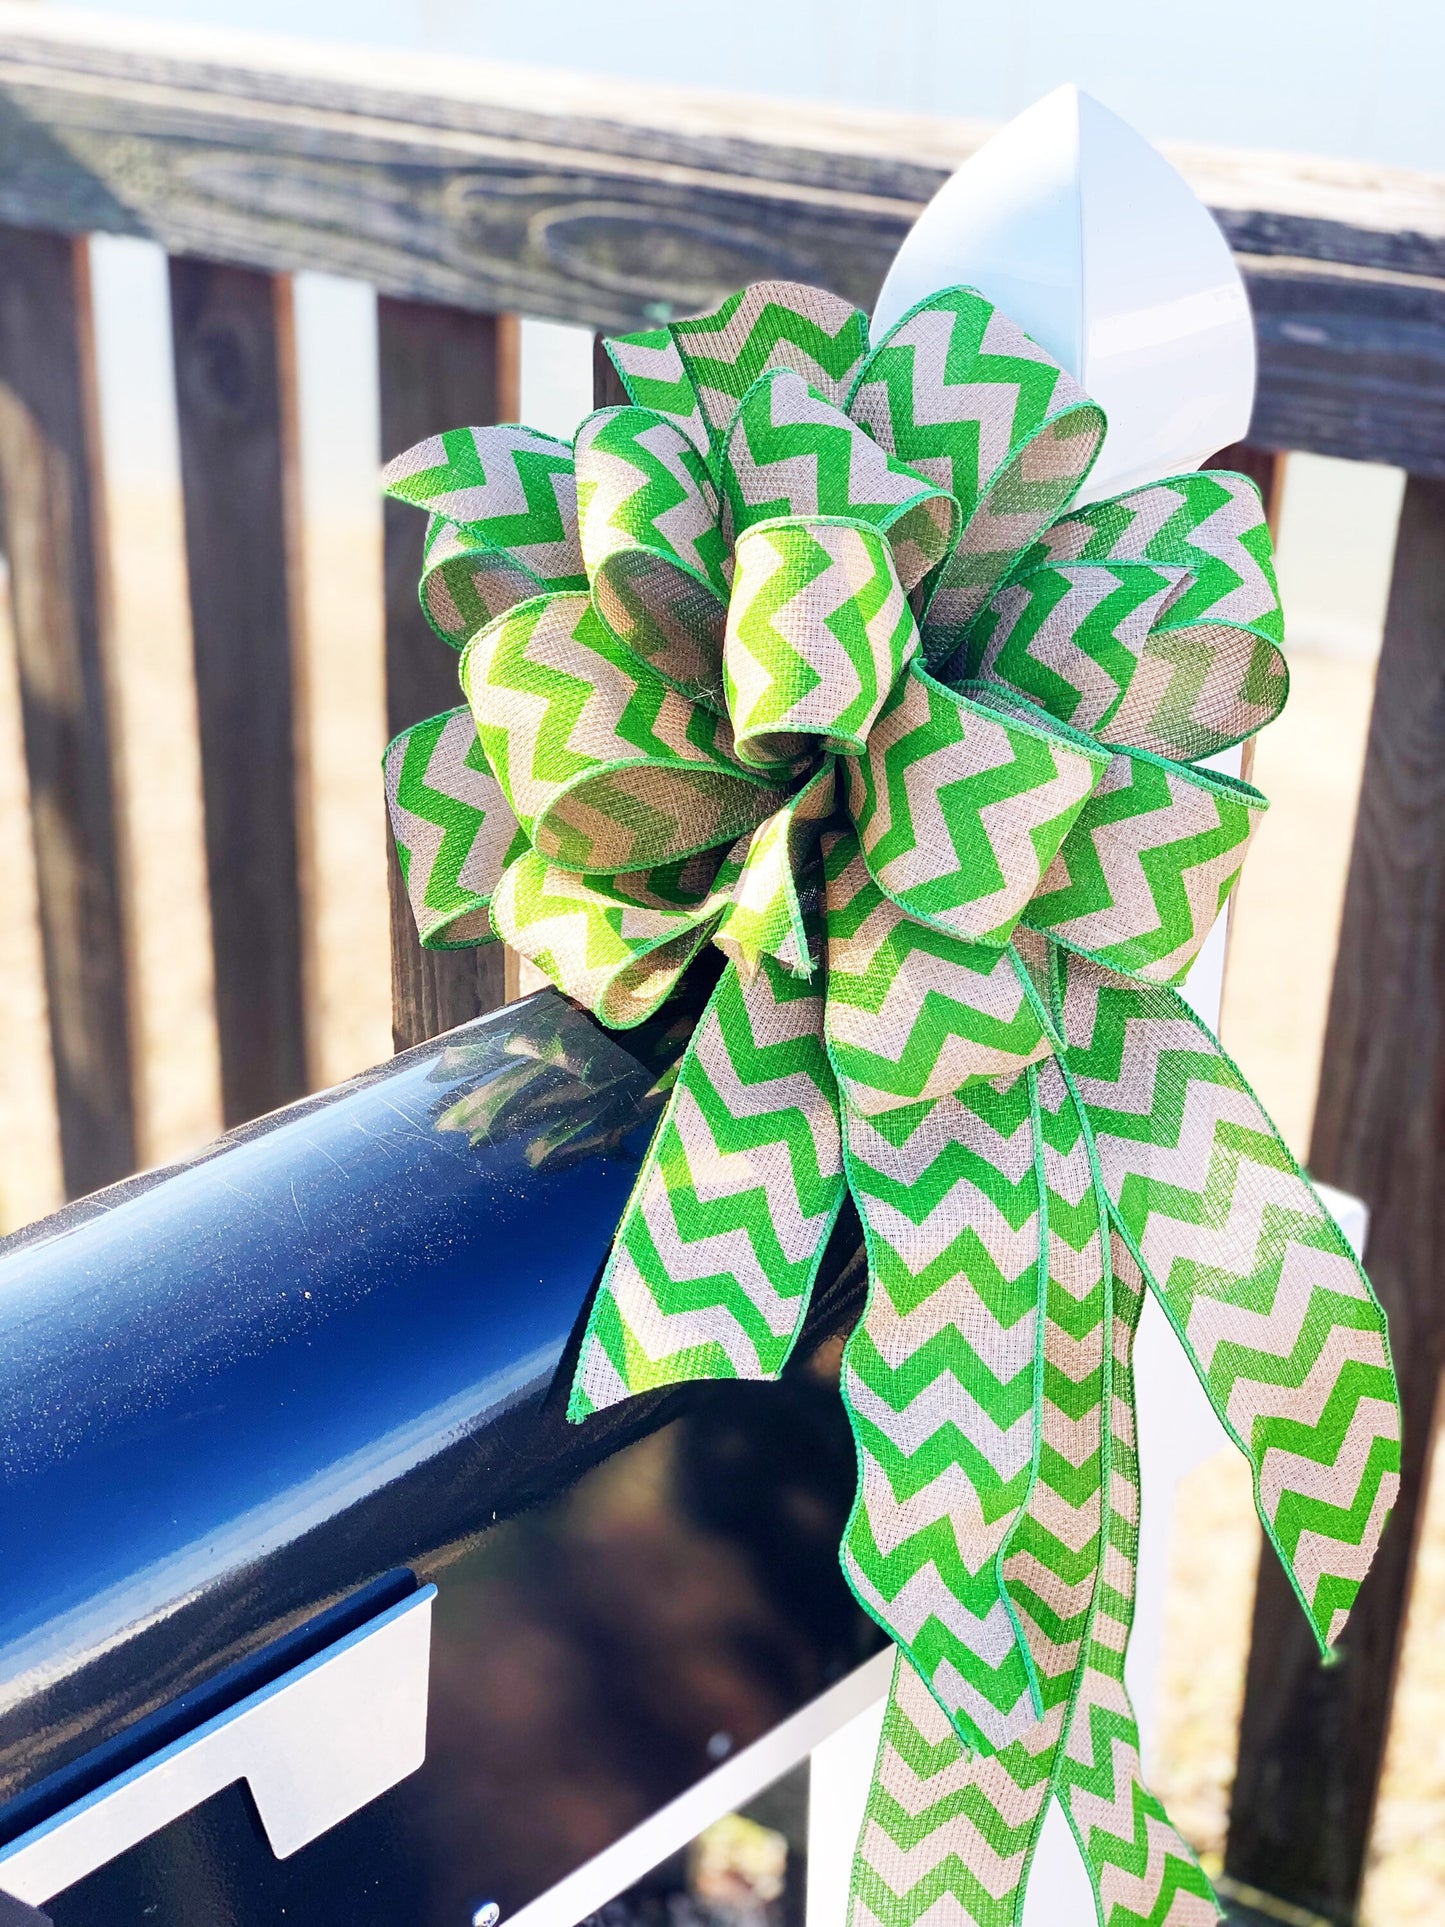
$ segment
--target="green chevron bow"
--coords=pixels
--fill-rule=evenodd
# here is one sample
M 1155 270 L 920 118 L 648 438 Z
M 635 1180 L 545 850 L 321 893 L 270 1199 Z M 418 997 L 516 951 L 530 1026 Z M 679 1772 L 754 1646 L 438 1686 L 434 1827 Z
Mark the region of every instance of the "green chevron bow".
M 962 1921 L 1012 1927 L 1048 1798 L 1061 1802 L 1092 1874 L 1105 1927 L 1212 1919 L 1209 1884 L 1143 1782 L 1122 1668 L 1131 1622 L 1139 1507 L 1130 1350 L 1146 1284 L 1161 1300 L 1224 1426 L 1252 1463 L 1261 1518 L 1323 1646 L 1337 1637 L 1382 1529 L 1398 1476 L 1399 1412 L 1381 1312 L 1352 1254 L 1236 1069 L 1175 991 L 1231 891 L 1264 799 L 1202 763 L 1278 714 L 1287 693 L 1277 595 L 1259 494 L 1237 474 L 1190 473 L 1070 512 L 1105 432 L 1102 412 L 1041 349 L 970 289 L 937 294 L 870 348 L 865 317 L 816 289 L 762 283 L 702 317 L 607 344 L 630 401 L 589 417 L 571 448 L 522 428 L 461 429 L 413 448 L 386 471 L 390 493 L 430 510 L 421 595 L 434 628 L 458 648 L 468 707 L 415 726 L 386 752 L 391 814 L 423 942 L 455 945 L 499 934 L 612 1027 L 648 1017 L 709 941 L 729 960 L 687 1049 L 591 1309 L 572 1395 L 572 1417 L 683 1378 L 775 1378 L 796 1340 L 828 1233 L 850 1191 L 867 1235 L 871 1293 L 843 1363 L 861 1478 L 841 1557 L 853 1591 L 900 1650 L 854 1881 L 855 1926 L 908 1927 L 947 1894 Z

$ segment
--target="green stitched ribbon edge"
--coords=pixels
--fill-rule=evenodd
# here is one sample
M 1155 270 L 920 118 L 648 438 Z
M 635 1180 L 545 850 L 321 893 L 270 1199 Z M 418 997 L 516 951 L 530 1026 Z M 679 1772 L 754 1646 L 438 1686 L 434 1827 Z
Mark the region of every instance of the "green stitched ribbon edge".
M 796 1339 L 827 1234 L 850 1187 L 869 1235 L 871 1299 L 845 1359 L 845 1396 L 860 1449 L 860 1493 L 843 1547 L 845 1575 L 903 1652 L 854 1880 L 855 1918 L 913 1921 L 938 1882 L 910 1880 L 910 1855 L 936 1866 L 943 1827 L 953 1896 L 976 1920 L 1016 1920 L 1046 1788 L 1065 1803 L 1110 1927 L 1154 1880 L 1155 1919 L 1184 1920 L 1209 1888 L 1153 1802 L 1171 1844 L 1151 1877 L 1126 1844 L 1080 1818 L 1104 1797 L 1098 1723 L 1110 1701 L 1135 1805 L 1146 1803 L 1121 1673 L 1132 1602 L 1109 1577 L 1138 1532 L 1110 1486 L 1133 1450 L 1127 1339 L 1145 1283 L 1159 1294 L 1223 1422 L 1253 1463 L 1262 1520 L 1323 1643 L 1337 1635 L 1385 1515 L 1398 1463 L 1398 1406 L 1380 1312 L 1361 1270 L 1236 1070 L 1173 991 L 1230 891 L 1264 800 L 1247 786 L 1189 766 L 1277 714 L 1288 687 L 1266 527 L 1245 478 L 1189 475 L 1069 512 L 1104 429 L 1096 406 L 979 295 L 953 289 L 919 306 L 871 352 L 863 318 L 822 291 L 759 283 L 700 319 L 607 344 L 631 402 L 583 423 L 572 479 L 558 447 L 521 429 L 452 431 L 393 463 L 388 486 L 431 512 L 422 604 L 444 639 L 506 672 L 466 675 L 481 737 L 455 712 L 406 731 L 387 751 L 388 798 L 424 943 L 486 940 L 493 924 L 611 1024 L 635 1022 L 663 1001 L 701 942 L 719 941 L 730 961 L 685 1056 L 588 1320 L 571 1415 L 678 1378 L 776 1375 Z M 951 1290 L 1001 1334 L 1031 1320 L 1027 1361 L 1002 1380 L 967 1346 L 934 1378 L 884 1354 L 908 1324 L 895 1292 L 939 1210 L 977 1250 L 919 1306 Z M 982 1396 L 991 1383 L 1003 1404 L 955 1450 L 902 1452 L 889 1434 L 920 1402 Z M 1091 1604 L 1072 1631 L 1051 1507 L 1098 1511 Z M 1065 1365 L 1086 1355 L 1076 1304 L 1098 1302 L 1084 1419 L 1099 1439 L 1067 1478 Z M 937 404 L 993 380 L 1016 395 L 1012 433 L 986 452 L 985 422 Z M 953 1777 L 942 1808 L 904 1815 L 892 1781 L 902 1757 Z M 1132 861 L 1156 921 L 1134 927 L 1108 897 Z M 1271 1350 L 1261 1306 L 1271 1293 L 1315 1350 Z M 1278 1231 L 1262 1261 L 1229 1228 L 1267 1208 Z M 1307 1373 L 1338 1364 L 1323 1419 L 1305 1424 Z M 911 1533 L 922 1476 L 958 1494 Z M 1022 1838 L 1009 1881 L 980 1884 L 980 1865 Z M 980 1438 L 1010 1438 L 1032 1413 L 1030 1446 L 980 1452 Z

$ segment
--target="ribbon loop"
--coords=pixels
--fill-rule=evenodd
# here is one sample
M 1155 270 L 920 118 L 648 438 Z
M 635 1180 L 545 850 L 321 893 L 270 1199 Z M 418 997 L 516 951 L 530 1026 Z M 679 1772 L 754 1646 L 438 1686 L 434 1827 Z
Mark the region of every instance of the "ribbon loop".
M 469 540 L 508 556 L 550 590 L 587 587 L 579 543 L 574 465 L 571 446 L 526 427 L 508 426 L 457 429 L 429 438 L 393 459 L 383 471 L 383 490 L 392 497 L 424 508 L 458 526 Z
M 724 709 L 721 660 L 732 560 L 720 531 L 718 494 L 703 459 L 679 427 L 653 411 L 632 407 L 599 411 L 581 425 L 576 446 L 581 548 L 591 583 L 593 606 L 622 646 L 643 660 L 679 692 L 720 712 Z
M 977 1079 L 1010 1081 L 1054 1048 L 1025 971 L 1009 949 L 985 944 L 965 944 L 907 916 L 870 878 L 855 836 L 843 834 L 825 840 L 828 986 L 826 1026 L 831 1058 L 851 1104 L 868 1118 L 949 1096 Z
M 948 665 L 943 674 L 956 675 L 972 624 L 1013 565 L 1020 543 L 1048 524 L 1081 485 L 1100 447 L 1105 427 L 1101 411 L 1077 407 L 1044 424 L 990 480 L 951 555 L 939 571 L 922 623 L 925 660 Z
M 1109 762 L 1108 753 L 1084 737 L 991 707 L 984 689 L 977 700 L 946 688 L 915 665 L 896 685 L 869 737 L 865 754 L 848 765 L 849 803 L 869 872 L 878 886 L 912 917 L 970 943 L 1004 944 L 1029 903 Z
M 718 915 L 707 891 L 717 867 L 717 851 L 643 872 L 590 877 L 551 862 L 530 847 L 507 868 L 497 887 L 491 909 L 498 933 L 517 951 L 546 972 L 563 991 L 594 1010 L 613 1028 L 631 1027 L 651 1016 L 675 988 L 684 970 L 707 941 Z
M 991 486 L 1049 424 L 1078 416 L 1080 481 L 1102 440 L 1103 414 L 1057 362 L 974 288 L 956 287 L 933 294 L 910 311 L 872 349 L 848 400 L 848 412 L 892 455 L 955 496 L 966 522 L 972 518 Z
M 857 757 L 900 672 L 918 648 L 917 630 L 884 536 L 864 523 L 795 518 L 756 524 L 739 539 L 733 596 L 729 604 L 723 662 L 728 710 L 734 725 L 737 756 L 764 771 L 801 765 L 820 750 Z
M 754 524 L 779 518 L 843 517 L 886 531 L 901 582 L 908 591 L 944 557 L 956 539 L 960 512 L 952 496 L 883 451 L 866 432 L 789 370 L 764 375 L 745 395 L 727 437 L 723 467 L 725 509 L 729 536 L 737 543 Z
M 384 759 L 386 794 L 401 867 L 421 944 L 428 948 L 463 948 L 494 939 L 488 904 L 506 865 L 529 846 L 486 760 L 469 710 L 460 708 L 413 725 L 388 744 Z
M 476 631 L 514 605 L 546 591 L 547 585 L 505 551 L 435 514 L 429 518 L 419 590 L 420 605 L 434 633 L 459 651 Z
M 1103 740 L 1191 762 L 1215 754 L 1265 726 L 1283 707 L 1289 683 L 1281 648 L 1283 623 L 1263 503 L 1256 485 L 1245 476 L 1211 471 L 1169 479 L 1075 511 L 1052 526 L 1019 562 L 1012 579 L 971 633 L 961 672 L 1008 683 L 1063 717 L 1096 730 Z M 1101 603 L 1097 618 L 1088 601 L 1097 568 L 1117 578 L 1123 593 Z M 1127 618 L 1134 598 L 1151 611 L 1142 639 Z M 1115 650 L 1100 620 L 1117 609 L 1127 617 L 1123 635 L 1114 629 Z M 1155 570 L 1170 589 L 1151 607 L 1150 584 Z M 1070 587 L 1067 600 L 1058 594 L 1059 578 Z M 1077 706 L 1069 707 L 1068 689 L 1077 691 Z
M 583 873 L 614 873 L 648 869 L 732 840 L 782 805 L 785 797 L 735 760 L 727 721 L 690 704 L 618 644 L 584 595 L 556 595 L 520 605 L 476 635 L 461 659 L 462 684 L 477 720 L 482 746 L 519 822 L 541 855 Z
M 1027 570 L 1016 569 L 978 617 L 961 668 L 964 675 L 1006 689 L 1038 705 L 1058 720 L 1106 740 L 1113 740 L 1111 728 L 1128 694 L 1154 625 L 1189 580 L 1185 569 L 1123 562 L 1043 563 Z
M 669 331 L 717 451 L 744 396 L 759 378 L 775 369 L 788 369 L 835 406 L 841 406 L 868 347 L 868 318 L 839 296 L 802 284 L 772 281 L 755 283 L 730 297 L 709 314 L 670 324 Z
M 1114 755 L 1063 841 L 1024 914 L 1030 926 L 1111 967 L 1151 982 L 1176 983 L 1187 973 L 1234 889 L 1252 836 L 1268 804 L 1258 791 L 1225 773 L 1193 769 L 1133 750 Z
M 699 452 L 707 452 L 710 438 L 697 393 L 669 327 L 665 326 L 620 337 L 605 338 L 601 345 L 617 373 L 629 401 L 669 420 Z
M 1057 516 L 1086 476 L 1103 442 L 1104 414 L 1052 358 L 974 289 L 956 288 L 937 293 L 903 317 L 869 356 L 849 402 L 849 411 L 889 453 L 950 491 L 963 514 L 963 535 L 933 581 L 925 584 L 922 636 L 925 660 L 931 665 L 948 661 L 964 643 L 969 625 L 1015 558 Z

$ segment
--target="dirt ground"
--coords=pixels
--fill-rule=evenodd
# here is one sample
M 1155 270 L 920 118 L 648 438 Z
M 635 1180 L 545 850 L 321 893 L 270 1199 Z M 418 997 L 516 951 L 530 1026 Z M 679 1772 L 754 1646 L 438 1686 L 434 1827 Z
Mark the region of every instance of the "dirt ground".
M 195 735 L 177 505 L 165 492 L 133 490 L 112 504 L 116 618 L 113 650 L 128 818 L 143 1155 L 157 1163 L 206 1140 L 219 1126 Z M 1273 802 L 1241 885 L 1225 1004 L 1223 1034 L 1298 1154 L 1305 1151 L 1371 691 L 1371 663 L 1296 652 L 1292 705 L 1260 741 L 1255 779 Z M 383 742 L 379 622 L 379 539 L 373 523 L 314 522 L 308 532 L 310 718 L 306 738 L 312 774 L 312 953 L 317 961 L 314 1083 L 329 1084 L 389 1052 L 382 804 L 377 764 Z M 1172 1574 L 1161 1770 L 1156 1785 L 1190 1838 L 1213 1863 L 1222 1849 L 1258 1542 L 1244 1465 L 1228 1450 L 1193 1473 L 1181 1497 L 1190 1521 Z M 55 1206 L 60 1188 L 12 653 L 0 636 L 0 896 L 9 910 L 0 925 L 0 1220 L 9 1229 Z M 1438 1485 L 1425 1532 L 1366 1902 L 1368 1927 L 1426 1927 L 1445 1918 L 1445 1488 Z

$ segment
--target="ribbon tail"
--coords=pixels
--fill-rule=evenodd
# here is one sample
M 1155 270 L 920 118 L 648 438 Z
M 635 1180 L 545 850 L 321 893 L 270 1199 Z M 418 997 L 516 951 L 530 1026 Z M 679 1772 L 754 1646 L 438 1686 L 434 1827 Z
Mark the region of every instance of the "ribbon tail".
M 1143 1781 L 1137 1723 L 1125 1683 L 1124 1668 L 1136 1594 L 1140 1490 L 1132 1351 L 1143 1300 L 1144 1280 L 1128 1248 L 1115 1233 L 1110 1254 L 1111 1334 L 1107 1481 L 1102 1572 L 1055 1774 L 1055 1790 L 1093 1880 L 1102 1927 L 1211 1927 L 1222 1911 L 1194 1854 Z
M 1043 1206 L 1036 1152 L 1032 1075 L 1025 1073 L 998 1085 L 977 1079 L 957 1095 L 866 1115 L 844 1098 L 845 1155 L 849 1181 L 864 1227 L 869 1263 L 869 1301 L 844 1351 L 842 1386 L 859 1460 L 859 1487 L 840 1551 L 845 1576 L 864 1610 L 904 1649 L 968 1745 L 991 1753 L 1007 1745 L 1039 1717 L 1039 1682 L 1003 1581 L 1002 1560 L 1037 1473 Z
M 1126 980 L 1085 959 L 1069 957 L 1064 998 L 1065 1063 L 1092 1126 L 1112 1218 L 1169 1318 L 1225 1430 L 1251 1461 L 1260 1519 L 1325 1651 L 1338 1638 L 1383 1530 L 1399 1483 L 1401 1413 L 1382 1311 L 1356 1258 L 1232 1060 L 1179 996 L 1168 989 Z
M 1048 1766 L 1058 1739 L 1038 1723 L 999 1756 L 971 1755 L 921 1675 L 900 1650 L 897 1658 L 869 1797 L 853 1863 L 849 1915 L 850 1927 L 915 1927 L 947 1896 L 946 1918 L 960 1927 L 1014 1927 L 1021 1915 L 1025 1885 L 1048 1790 Z M 1042 1741 L 1042 1760 L 1030 1751 Z
M 1142 1294 L 1137 1267 L 1119 1244 L 1125 1275 L 1117 1281 L 1107 1241 L 1107 1206 L 1085 1121 L 1057 1064 L 1045 1063 L 1034 1075 L 1048 1268 L 1035 1477 L 1000 1559 L 1003 1581 L 1037 1672 L 1043 1712 L 995 1754 L 970 1753 L 917 1669 L 900 1653 L 853 1875 L 852 1927 L 913 1927 L 947 1893 L 956 1917 L 974 1927 L 1019 1927 L 1030 1869 L 1050 1796 L 1058 1799 L 1077 1838 L 1105 1927 L 1201 1927 L 1216 1915 L 1205 1875 L 1140 1778 L 1137 1730 L 1124 1686 L 1123 1666 L 1133 1611 L 1139 1504 L 1130 1355 Z
M 1057 1059 L 1038 1071 L 1049 1238 L 1049 1283 L 1040 1474 L 1005 1569 L 1042 1676 L 1046 1712 L 1038 1728 L 994 1764 L 990 1794 L 998 1811 L 1011 1783 L 1016 1803 L 1032 1794 L 1042 1816 L 1047 1796 L 1059 1801 L 1089 1874 L 1102 1927 L 1207 1927 L 1218 1911 L 1203 1870 L 1141 1778 L 1138 1731 L 1123 1674 L 1136 1593 L 1139 1493 L 1132 1351 L 1144 1290 L 1136 1265 L 1109 1229 L 1109 1207 L 1089 1126 Z M 1022 1892 L 1009 1922 L 1022 1918 Z
M 1095 1592 L 1102 1465 L 1099 1448 L 1106 1311 L 1102 1244 L 1087 1158 L 1072 1175 L 1067 1091 L 1053 1066 L 1046 1064 L 1024 1079 L 1036 1201 L 1038 1300 L 1028 1369 L 1032 1448 L 1027 1491 L 999 1543 L 992 1570 L 1028 1665 L 1032 1690 L 1003 1746 L 972 1752 L 911 1660 L 900 1652 L 853 1874 L 851 1927 L 913 1927 L 947 1895 L 950 1917 L 975 1927 L 1013 1927 L 1022 1917 L 1027 1880 L 1053 1779 L 1071 1685 Z M 960 1425 L 985 1378 L 976 1369 L 954 1387 Z
M 776 1379 L 799 1336 L 819 1264 L 844 1196 L 836 1089 L 822 1040 L 822 993 L 768 958 L 746 983 L 732 963 L 725 968 L 679 1067 L 676 1083 L 624 1214 L 586 1328 L 568 1410 L 573 1421 L 644 1390 L 691 1379 Z

